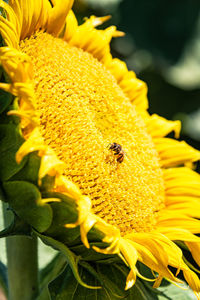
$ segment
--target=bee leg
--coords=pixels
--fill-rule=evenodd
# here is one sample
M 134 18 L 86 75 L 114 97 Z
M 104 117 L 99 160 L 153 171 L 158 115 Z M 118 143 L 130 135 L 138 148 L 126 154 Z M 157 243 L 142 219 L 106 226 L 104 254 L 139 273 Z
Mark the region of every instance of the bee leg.
M 115 152 L 114 155 L 119 155 L 119 152 Z
M 117 162 L 122 163 L 124 159 L 124 155 L 123 154 L 119 154 L 118 159 L 117 157 Z

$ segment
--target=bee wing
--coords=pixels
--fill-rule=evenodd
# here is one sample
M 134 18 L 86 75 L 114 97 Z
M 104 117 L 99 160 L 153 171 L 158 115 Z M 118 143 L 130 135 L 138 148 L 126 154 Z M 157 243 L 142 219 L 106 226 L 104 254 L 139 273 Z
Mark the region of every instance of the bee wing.
M 109 148 L 112 144 L 113 143 L 109 143 L 106 147 L 107 148 Z

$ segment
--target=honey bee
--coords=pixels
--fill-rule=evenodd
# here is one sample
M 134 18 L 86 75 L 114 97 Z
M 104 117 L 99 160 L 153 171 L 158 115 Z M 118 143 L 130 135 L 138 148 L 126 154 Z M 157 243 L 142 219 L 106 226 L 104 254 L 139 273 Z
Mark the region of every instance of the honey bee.
M 122 163 L 124 159 L 125 155 L 125 152 L 123 150 L 121 145 L 114 142 L 114 143 L 109 144 L 108 146 L 110 146 L 109 149 L 110 151 L 111 149 L 114 153 L 114 155 L 117 155 L 117 162 Z

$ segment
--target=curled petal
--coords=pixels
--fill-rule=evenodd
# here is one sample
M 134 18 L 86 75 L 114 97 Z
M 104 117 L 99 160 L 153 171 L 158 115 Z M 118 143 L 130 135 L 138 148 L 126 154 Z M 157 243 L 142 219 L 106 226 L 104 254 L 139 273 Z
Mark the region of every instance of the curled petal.
M 41 184 L 41 179 L 45 177 L 46 175 L 53 176 L 57 176 L 61 174 L 63 172 L 65 164 L 60 160 L 58 158 L 54 151 L 51 148 L 47 147 L 45 153 L 43 153 L 39 152 L 39 155 L 41 155 L 41 162 L 38 176 L 39 184 Z
M 78 200 L 82 195 L 80 190 L 73 182 L 69 180 L 65 177 L 61 175 L 62 176 L 60 176 L 56 178 L 55 187 L 55 191 L 58 192 L 63 193 L 67 195 L 76 200 Z
M 131 270 L 128 275 L 126 281 L 126 283 L 125 290 L 131 289 L 130 288 L 135 284 L 136 280 L 136 272 L 131 269 Z
M 30 57 L 27 55 L 13 48 L 5 47 L 1 47 L 0 50 L 0 61 L 4 69 L 10 78 L 12 82 L 16 84 L 17 82 L 22 83 L 27 83 L 31 82 L 33 73 L 33 71 Z
M 44 143 L 44 141 L 40 133 L 38 128 L 35 128 L 32 132 L 28 139 L 23 143 L 16 154 L 16 159 L 17 163 L 20 163 L 24 157 L 28 154 L 32 152 L 39 151 L 41 155 L 44 154 L 47 148 L 47 147 Z

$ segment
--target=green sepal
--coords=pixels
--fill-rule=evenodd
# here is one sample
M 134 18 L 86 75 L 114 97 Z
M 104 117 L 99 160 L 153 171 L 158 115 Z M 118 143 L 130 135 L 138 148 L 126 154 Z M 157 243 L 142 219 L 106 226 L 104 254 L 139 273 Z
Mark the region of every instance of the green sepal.
M 179 248 L 182 248 L 180 249 L 188 251 L 188 247 L 186 246 L 184 242 L 180 241 L 175 241 L 175 242 Z
M 62 216 L 60 220 L 56 219 L 55 221 L 56 223 L 59 222 L 59 225 L 63 225 L 67 223 L 72 223 L 76 222 L 78 217 L 78 213 L 77 206 L 73 198 L 70 197 L 64 194 L 56 192 L 42 192 L 42 196 L 44 199 L 47 198 L 56 198 L 62 200 L 59 202 L 52 202 L 51 204 L 52 208 L 58 216 L 60 215 Z M 63 213 L 62 210 L 67 210 L 67 212 L 64 212 L 64 216 L 62 213 Z M 54 209 L 53 207 L 54 205 Z
M 48 236 L 43 235 L 35 231 L 35 234 L 46 244 L 51 246 L 55 249 L 61 252 L 65 256 L 70 267 L 72 271 L 74 276 L 79 284 L 84 287 L 90 289 L 96 289 L 100 287 L 98 286 L 92 286 L 87 284 L 83 282 L 79 273 L 79 266 L 78 268 L 80 257 L 75 255 L 74 253 L 70 251 L 68 247 L 62 243 Z
M 16 126 L 16 127 L 20 128 L 20 120 L 19 116 L 13 115 L 8 115 L 8 112 L 12 110 L 17 110 L 19 109 L 18 102 L 18 98 L 13 96 L 13 95 L 8 93 L 9 96 L 10 94 L 11 99 L 8 100 L 11 100 L 6 103 L 8 104 L 5 104 L 5 108 L 4 108 L 2 113 L 0 115 L 0 124 L 3 125 L 11 125 L 11 124 Z
M 20 136 L 19 129 L 13 124 L 9 124 L 5 125 L 0 125 L 0 179 L 3 181 L 7 180 L 13 176 L 22 169 L 25 163 L 27 158 L 24 158 L 20 164 L 17 164 L 15 156 L 17 151 L 24 141 L 24 140 L 21 135 Z
M 39 231 L 43 232 L 48 229 L 52 221 L 52 211 L 51 207 L 47 204 L 43 204 L 41 201 L 41 196 L 40 192 L 37 187 L 33 184 L 28 182 L 22 181 L 13 181 L 9 182 L 4 182 L 3 187 L 5 194 L 5 196 L 11 207 L 15 211 L 17 215 L 34 228 Z
M 9 93 L 2 90 L 0 90 L 0 114 L 6 110 L 6 109 L 11 103 L 13 99 L 13 96 Z M 0 77 L 2 73 L 2 68 L 0 66 Z
M 0 286 L 4 292 L 7 297 L 8 297 L 8 285 L 7 272 L 7 268 L 1 261 L 0 264 Z
M 78 213 L 77 206 L 74 200 L 74 199 L 71 198 L 63 194 L 54 192 L 49 192 L 47 193 L 42 193 L 42 197 L 45 199 L 46 198 L 56 198 L 61 200 L 61 202 L 53 202 L 48 205 L 50 205 L 53 212 L 53 217 L 51 225 L 45 233 L 45 234 L 63 242 L 65 244 L 67 244 L 76 240 L 79 239 L 80 233 L 80 228 L 78 227 L 70 229 L 65 228 L 65 224 L 72 224 L 76 222 L 78 217 Z
M 91 247 L 95 246 L 102 249 L 106 247 L 104 246 L 108 246 L 108 245 L 102 242 L 90 242 L 90 248 L 88 249 L 82 244 L 75 246 L 70 247 L 70 250 L 76 254 L 77 255 L 81 256 L 81 257 L 84 261 L 99 262 L 107 264 L 120 261 L 120 260 L 119 256 L 115 255 L 111 255 L 99 253 L 92 249 L 94 248 Z
M 109 244 L 107 243 L 103 243 L 102 240 L 105 236 L 105 234 L 103 233 L 94 225 L 88 233 L 87 236 L 88 240 L 92 246 L 93 245 L 94 245 L 101 248 L 105 248 L 109 246 Z M 85 252 L 84 257 L 85 257 L 84 259 L 89 255 L 93 254 L 91 253 L 88 254 L 88 249 L 90 253 L 90 249 L 85 248 L 81 240 L 80 231 L 79 227 L 78 226 L 79 234 L 76 240 L 69 241 L 68 245 L 70 248 L 76 246 L 77 246 L 77 253 L 81 253 Z M 84 247 L 80 249 L 79 247 Z M 73 248 L 73 252 L 75 249 L 75 248 Z M 94 255 L 94 252 L 93 253 Z
M 41 159 L 37 154 L 36 152 L 32 152 L 34 153 L 30 153 L 26 158 L 26 162 L 21 170 L 12 177 L 9 179 L 12 181 L 27 181 L 34 184 L 34 185 L 38 185 L 38 174 L 40 166 Z
M 55 182 L 55 176 L 51 176 L 47 175 L 43 177 L 41 181 L 42 181 L 40 188 L 40 189 L 42 192 L 46 192 L 50 191 L 54 188 Z

